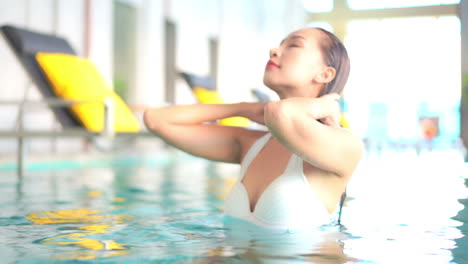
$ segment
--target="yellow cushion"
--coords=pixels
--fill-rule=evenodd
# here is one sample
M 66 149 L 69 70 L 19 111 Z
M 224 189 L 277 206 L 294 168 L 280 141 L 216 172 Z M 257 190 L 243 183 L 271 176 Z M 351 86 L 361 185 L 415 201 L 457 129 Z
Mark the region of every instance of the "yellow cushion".
M 197 99 L 200 103 L 213 104 L 220 104 L 224 103 L 220 95 L 217 91 L 210 90 L 200 87 L 195 87 L 193 90 L 195 95 Z M 239 117 L 231 117 L 220 120 L 219 124 L 230 126 L 249 126 L 249 121 L 247 118 Z M 340 125 L 345 128 L 350 129 L 349 125 L 343 112 L 340 121 Z
M 193 91 L 197 99 L 200 103 L 209 104 L 222 104 L 224 103 L 218 91 L 209 90 L 201 87 L 194 87 Z
M 340 125 L 343 127 L 349 129 L 351 129 L 348 122 L 347 121 L 345 117 L 344 113 L 341 114 Z
M 112 90 L 106 84 L 93 62 L 87 59 L 67 54 L 51 53 L 37 53 L 36 59 L 52 85 L 54 91 L 57 96 L 64 99 L 82 101 L 91 100 L 96 102 L 79 104 L 75 104 L 70 107 L 72 112 L 82 123 L 88 130 L 95 132 L 99 132 L 103 130 L 104 124 L 104 108 L 103 101 L 106 97 L 114 99 L 114 130 L 117 132 L 138 132 L 140 129 L 138 121 L 123 100 Z
M 201 87 L 194 87 L 193 91 L 196 97 L 200 103 L 209 104 L 222 104 L 224 103 L 218 91 L 209 90 Z M 244 127 L 249 125 L 250 123 L 249 119 L 242 117 L 228 117 L 230 118 L 226 118 L 219 121 L 219 124 L 227 126 L 231 126 Z

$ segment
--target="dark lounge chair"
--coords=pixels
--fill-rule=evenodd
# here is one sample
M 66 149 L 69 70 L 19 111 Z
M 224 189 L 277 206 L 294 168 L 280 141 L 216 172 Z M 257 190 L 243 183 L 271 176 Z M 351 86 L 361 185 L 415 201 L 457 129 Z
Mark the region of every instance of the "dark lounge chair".
M 6 41 L 32 81 L 39 90 L 44 99 L 37 101 L 5 101 L 1 102 L 3 105 L 8 104 L 18 105 L 20 109 L 18 121 L 18 129 L 15 131 L 0 131 L 0 137 L 14 137 L 18 138 L 18 168 L 19 174 L 22 174 L 24 169 L 24 146 L 23 139 L 29 137 L 82 137 L 91 138 L 99 136 L 124 137 L 147 136 L 152 135 L 147 132 L 130 133 L 124 132 L 113 133 L 111 125 L 107 123 L 109 111 L 103 111 L 107 114 L 104 119 L 104 128 L 102 132 L 92 132 L 86 129 L 80 121 L 74 115 L 69 109 L 71 105 L 84 102 L 64 100 L 56 96 L 50 82 L 38 63 L 35 56 L 39 52 L 68 54 L 77 56 L 77 54 L 67 40 L 61 37 L 49 34 L 37 32 L 11 25 L 2 25 L 0 30 Z M 22 124 L 24 108 L 32 105 L 46 105 L 52 110 L 56 119 L 63 129 L 59 131 L 36 131 L 24 130 Z M 102 102 L 105 110 L 109 110 L 104 102 Z

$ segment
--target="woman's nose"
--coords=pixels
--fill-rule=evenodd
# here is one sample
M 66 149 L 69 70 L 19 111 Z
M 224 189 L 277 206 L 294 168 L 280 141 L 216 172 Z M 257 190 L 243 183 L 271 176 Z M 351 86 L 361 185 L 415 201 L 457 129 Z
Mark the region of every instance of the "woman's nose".
M 270 49 L 270 58 L 273 57 L 277 57 L 279 55 L 278 52 L 278 48 L 274 48 Z

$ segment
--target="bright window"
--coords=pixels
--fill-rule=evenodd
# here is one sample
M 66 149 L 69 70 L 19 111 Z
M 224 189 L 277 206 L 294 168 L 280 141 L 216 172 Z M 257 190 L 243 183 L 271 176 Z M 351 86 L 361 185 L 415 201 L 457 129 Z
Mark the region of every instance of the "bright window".
M 313 13 L 328 12 L 332 11 L 333 9 L 333 0 L 303 0 L 304 8 L 308 11 Z
M 307 24 L 307 27 L 314 27 L 321 28 L 333 33 L 334 31 L 333 27 L 330 23 L 326 22 L 312 22 Z
M 439 5 L 456 4 L 460 3 L 460 0 L 348 0 L 348 6 L 352 9 L 358 10 L 369 9 L 393 8 L 409 7 L 422 6 Z
M 356 130 L 364 136 L 372 136 L 373 131 L 377 134 L 383 135 L 395 140 L 414 139 L 421 135 L 418 121 L 420 116 L 439 116 L 440 137 L 455 138 L 459 136 L 459 115 L 458 108 L 461 94 L 460 89 L 461 64 L 460 59 L 460 22 L 458 17 L 449 17 L 430 17 L 353 21 L 348 24 L 346 43 L 351 59 L 351 74 L 345 93 L 348 104 L 348 118 Z

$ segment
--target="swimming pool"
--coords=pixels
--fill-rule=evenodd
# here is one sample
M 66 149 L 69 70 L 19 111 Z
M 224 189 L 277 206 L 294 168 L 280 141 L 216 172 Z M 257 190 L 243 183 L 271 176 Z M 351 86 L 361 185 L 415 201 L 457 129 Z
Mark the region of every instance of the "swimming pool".
M 457 149 L 417 153 L 413 151 L 387 151 L 367 154 L 348 188 L 349 197 L 343 212 L 343 230 L 331 228 L 309 233 L 291 233 L 269 232 L 223 217 L 223 199 L 238 176 L 238 166 L 212 163 L 180 153 L 151 155 L 147 157 L 127 157 L 105 162 L 96 161 L 78 165 L 63 161 L 53 164 L 33 164 L 21 184 L 17 183 L 15 171 L 7 167 L 0 168 L 0 263 L 468 263 L 468 167 Z

